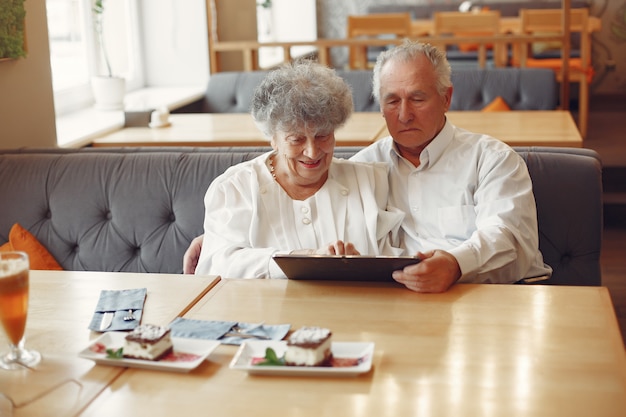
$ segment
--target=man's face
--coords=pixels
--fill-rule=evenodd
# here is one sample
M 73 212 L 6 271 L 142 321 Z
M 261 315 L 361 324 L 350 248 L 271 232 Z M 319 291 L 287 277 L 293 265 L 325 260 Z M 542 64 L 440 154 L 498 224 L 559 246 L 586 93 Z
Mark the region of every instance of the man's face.
M 450 104 L 452 93 L 452 86 L 442 96 L 437 90 L 436 75 L 431 63 L 426 57 L 421 55 L 414 60 L 407 62 L 395 60 L 388 61 L 383 67 L 380 76 L 380 100 L 381 109 L 389 131 L 403 156 L 405 152 L 416 155 L 438 134 L 445 124 L 445 116 Z

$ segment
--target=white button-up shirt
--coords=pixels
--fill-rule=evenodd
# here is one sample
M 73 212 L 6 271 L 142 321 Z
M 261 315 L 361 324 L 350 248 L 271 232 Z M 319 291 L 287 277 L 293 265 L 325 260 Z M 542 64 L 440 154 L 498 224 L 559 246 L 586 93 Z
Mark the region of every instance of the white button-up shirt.
M 549 275 L 552 269 L 544 263 L 538 245 L 537 215 L 531 180 L 523 159 L 510 147 L 497 139 L 458 128 L 447 121 L 442 130 L 420 155 L 420 164 L 417 168 L 399 155 L 391 137 L 380 140 L 358 153 L 351 159 L 359 161 L 385 161 L 390 167 L 390 204 L 406 213 L 402 227 L 401 244 L 409 254 L 437 249 L 447 250 L 457 259 L 462 273 L 461 282 L 480 282 L 509 283 L 524 278 Z

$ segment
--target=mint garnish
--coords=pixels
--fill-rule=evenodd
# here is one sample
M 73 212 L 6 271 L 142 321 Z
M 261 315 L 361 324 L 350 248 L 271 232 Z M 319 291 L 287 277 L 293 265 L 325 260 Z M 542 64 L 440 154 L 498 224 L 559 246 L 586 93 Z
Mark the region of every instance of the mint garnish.
M 284 358 L 280 357 L 278 357 L 276 353 L 273 349 L 268 347 L 265 352 L 265 356 L 264 360 L 258 363 L 257 364 L 257 365 L 262 366 L 284 366 L 285 362 Z
M 123 357 L 123 349 L 121 346 L 120 348 L 116 350 L 110 349 L 106 349 L 106 357 L 110 359 L 122 359 Z

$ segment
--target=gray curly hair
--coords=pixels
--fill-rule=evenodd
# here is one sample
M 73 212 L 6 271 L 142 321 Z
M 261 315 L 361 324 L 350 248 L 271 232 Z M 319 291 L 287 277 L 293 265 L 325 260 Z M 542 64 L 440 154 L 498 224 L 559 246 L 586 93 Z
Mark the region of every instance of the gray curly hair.
M 396 60 L 407 62 L 411 61 L 417 58 L 420 54 L 425 56 L 432 64 L 437 76 L 437 89 L 439 93 L 443 95 L 452 84 L 451 79 L 451 68 L 444 51 L 430 44 L 416 41 L 408 40 L 399 45 L 378 55 L 376 63 L 373 72 L 373 94 L 377 101 L 380 102 L 380 77 L 383 66 L 389 61 Z
M 346 82 L 333 70 L 310 60 L 301 60 L 280 67 L 270 72 L 256 89 L 253 96 L 251 106 L 251 113 L 259 129 L 270 139 L 277 131 L 292 132 L 299 128 L 316 132 L 329 133 L 343 125 L 353 112 L 352 92 Z

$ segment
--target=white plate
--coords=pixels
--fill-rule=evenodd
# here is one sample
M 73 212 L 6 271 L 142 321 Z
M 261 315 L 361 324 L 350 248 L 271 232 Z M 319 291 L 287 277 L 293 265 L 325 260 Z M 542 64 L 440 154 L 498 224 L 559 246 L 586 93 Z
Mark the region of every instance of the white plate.
M 95 340 L 86 348 L 79 352 L 79 356 L 87 359 L 94 360 L 97 364 L 127 367 L 178 372 L 188 372 L 201 364 L 220 343 L 219 341 L 182 338 L 172 337 L 175 355 L 186 354 L 194 355 L 184 360 L 175 360 L 177 361 L 165 360 L 155 361 L 132 359 L 127 358 L 117 359 L 108 358 L 106 353 L 98 353 L 95 348 L 97 344 L 104 345 L 108 349 L 116 350 L 123 346 L 125 337 L 129 333 L 125 332 L 107 332 Z
M 271 347 L 279 357 L 283 356 L 287 348 L 286 341 L 267 341 L 251 340 L 243 343 L 230 363 L 230 368 L 233 369 L 246 371 L 250 374 L 255 375 L 309 376 L 325 376 L 329 377 L 356 376 L 370 371 L 374 349 L 374 343 L 368 342 L 332 342 L 331 350 L 335 358 L 358 358 L 359 362 L 356 366 L 340 367 L 310 367 L 288 366 L 261 366 L 251 364 L 254 358 L 264 357 L 266 348 Z

